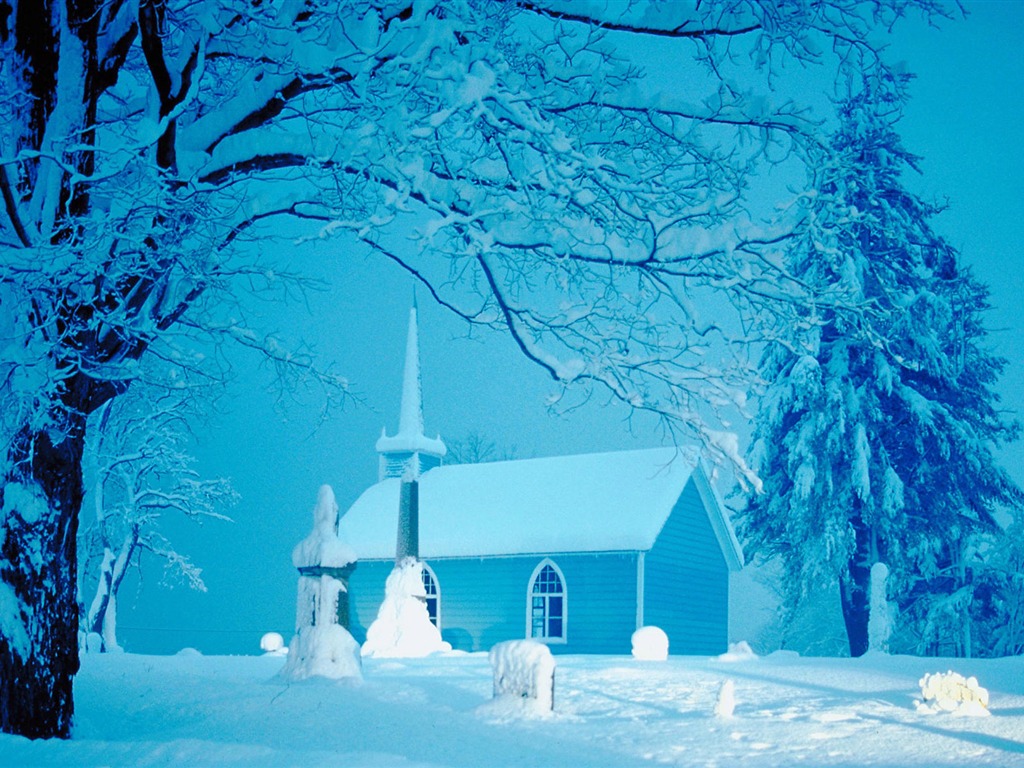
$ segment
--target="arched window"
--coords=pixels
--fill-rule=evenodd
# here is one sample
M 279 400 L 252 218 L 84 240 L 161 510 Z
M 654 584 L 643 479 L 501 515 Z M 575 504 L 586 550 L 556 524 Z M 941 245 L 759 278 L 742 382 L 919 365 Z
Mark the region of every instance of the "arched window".
M 527 598 L 527 637 L 547 642 L 565 642 L 567 625 L 567 596 L 564 576 L 558 567 L 554 562 L 546 558 L 537 566 L 529 582 Z
M 422 574 L 422 580 L 426 596 L 425 601 L 431 623 L 440 630 L 440 592 L 436 575 L 427 563 L 422 563 L 423 567 Z

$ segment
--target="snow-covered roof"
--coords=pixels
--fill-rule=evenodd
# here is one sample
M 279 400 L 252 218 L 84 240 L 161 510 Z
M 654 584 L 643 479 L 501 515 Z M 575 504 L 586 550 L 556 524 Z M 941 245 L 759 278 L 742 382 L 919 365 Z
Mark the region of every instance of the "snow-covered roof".
M 419 481 L 419 549 L 421 557 L 486 556 L 554 552 L 649 551 L 688 481 L 694 478 L 727 561 L 732 568 L 741 568 L 742 556 L 732 528 L 696 459 L 673 448 L 667 448 L 437 467 L 424 474 Z M 392 558 L 395 553 L 400 480 L 389 478 L 367 489 L 341 519 L 339 534 L 363 559 Z

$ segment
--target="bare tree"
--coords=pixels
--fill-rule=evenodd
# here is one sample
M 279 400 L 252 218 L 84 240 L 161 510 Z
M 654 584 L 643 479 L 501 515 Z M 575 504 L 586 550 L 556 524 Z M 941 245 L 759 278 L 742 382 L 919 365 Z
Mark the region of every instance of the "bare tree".
M 515 446 L 499 448 L 497 444 L 476 431 L 471 431 L 464 439 L 446 441 L 447 452 L 445 458 L 445 464 L 469 464 L 511 460 L 516 458 L 516 450 Z
M 828 0 L 812 4 L 706 2 L 609 4 L 602 10 L 544 1 L 410 3 L 280 0 L 0 0 L 0 294 L 5 352 L 0 368 L 5 445 L 0 566 L 0 730 L 32 736 L 68 736 L 72 712 L 71 679 L 77 669 L 76 540 L 87 417 L 138 377 L 141 357 L 158 358 L 210 376 L 188 345 L 197 334 L 220 333 L 257 348 L 283 366 L 311 367 L 245 324 L 238 290 L 278 283 L 280 273 L 257 259 L 252 242 L 288 219 L 360 244 L 406 268 L 438 301 L 470 322 L 505 328 L 523 353 L 567 387 L 598 388 L 743 464 L 733 442 L 712 419 L 746 390 L 744 348 L 801 303 L 804 286 L 785 272 L 774 250 L 790 226 L 761 221 L 775 202 L 762 172 L 769 164 L 798 172 L 815 155 L 815 106 L 786 96 L 786 68 L 800 68 L 800 84 L 815 71 L 826 84 L 847 70 L 880 67 L 871 34 L 911 10 L 938 11 L 934 0 Z M 673 64 L 661 73 L 643 70 L 663 60 Z
M 194 468 L 195 460 L 186 449 L 188 411 L 183 394 L 163 394 L 135 386 L 124 397 L 109 401 L 95 414 L 101 420 L 87 448 L 87 478 L 91 473 L 91 497 L 96 519 L 81 531 L 82 567 L 79 579 L 82 593 L 93 595 L 87 609 L 83 606 L 81 626 L 91 650 L 106 651 L 119 649 L 116 630 L 118 591 L 130 567 L 139 567 L 143 556 L 162 562 L 168 576 L 201 591 L 207 591 L 199 568 L 160 532 L 159 521 L 166 514 L 180 514 L 198 523 L 212 519 L 231 521 L 221 510 L 237 502 L 237 496 L 227 478 L 203 479 Z M 88 635 L 99 636 L 95 645 Z

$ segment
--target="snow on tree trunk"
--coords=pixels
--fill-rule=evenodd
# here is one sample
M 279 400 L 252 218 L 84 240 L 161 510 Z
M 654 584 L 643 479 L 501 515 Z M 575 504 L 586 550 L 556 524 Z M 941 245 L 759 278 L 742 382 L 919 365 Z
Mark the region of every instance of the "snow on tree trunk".
M 9 450 L 9 470 L 0 491 L 0 671 L 0 730 L 33 738 L 69 737 L 73 713 L 72 680 L 79 667 L 76 546 L 77 518 L 83 495 L 81 464 L 85 428 L 81 419 L 69 419 L 71 428 L 56 445 L 51 440 L 52 431 L 33 434 L 23 430 Z
M 892 622 L 891 607 L 887 599 L 887 583 L 889 572 L 888 566 L 881 562 L 877 562 L 871 567 L 870 578 L 870 611 L 868 624 L 869 650 L 883 653 L 887 653 L 889 649 L 889 640 L 892 634 Z
M 426 594 L 423 582 L 423 564 L 411 556 L 398 562 L 387 579 L 385 587 L 385 597 L 374 622 L 370 625 L 362 651 L 363 656 L 407 658 L 423 657 L 436 652 L 451 650 L 450 644 L 443 641 L 439 631 L 432 623 L 426 606 Z
M 116 595 L 125 575 L 138 542 L 138 531 L 134 528 L 125 538 L 116 556 L 109 548 L 105 548 L 103 557 L 98 567 L 100 572 L 95 595 L 86 618 L 86 629 L 89 634 L 98 634 L 102 640 L 98 648 L 89 647 L 90 651 L 106 652 L 122 650 L 116 638 Z
M 116 593 L 109 595 L 103 615 L 101 628 L 102 648 L 102 652 L 120 652 L 123 650 L 118 643 L 116 630 L 117 626 L 117 604 Z
M 339 539 L 336 532 L 340 513 L 331 486 L 325 485 L 320 488 L 314 512 L 313 531 L 293 549 L 292 559 L 300 574 L 297 599 L 296 634 L 289 647 L 288 658 L 280 675 L 292 679 L 302 679 L 314 676 L 333 678 L 361 678 L 361 662 L 358 644 L 342 624 L 339 609 L 342 596 L 347 590 L 345 579 L 349 568 L 356 560 L 355 553 Z

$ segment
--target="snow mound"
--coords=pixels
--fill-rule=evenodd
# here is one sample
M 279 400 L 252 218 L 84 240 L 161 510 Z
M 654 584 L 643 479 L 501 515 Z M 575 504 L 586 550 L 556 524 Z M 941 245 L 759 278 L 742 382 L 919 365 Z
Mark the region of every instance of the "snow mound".
M 988 709 L 989 695 L 988 691 L 980 685 L 975 677 L 966 678 L 956 672 L 949 671 L 945 673 L 925 674 L 920 681 L 922 699 L 914 702 L 919 712 L 932 714 L 943 713 L 971 716 L 987 716 L 991 714 Z
M 492 668 L 494 700 L 490 706 L 481 709 L 490 714 L 512 714 L 516 712 L 528 715 L 550 713 L 554 705 L 554 684 L 555 662 L 549 648 L 544 644 L 531 640 L 514 640 L 497 643 L 488 654 Z
M 317 676 L 335 679 L 350 678 L 362 679 L 361 662 L 358 644 L 345 628 L 337 624 L 324 624 L 320 625 L 301 627 L 291 642 L 286 663 L 279 674 L 286 679 L 299 680 Z
M 297 568 L 319 567 L 330 568 L 342 568 L 357 560 L 353 550 L 337 537 L 337 526 L 339 519 L 339 510 L 333 490 L 330 485 L 322 485 L 319 490 L 317 502 L 313 512 L 314 524 L 312 532 L 293 549 L 292 556 L 293 565 Z
M 287 652 L 284 643 L 283 637 L 280 633 L 274 632 L 267 632 L 261 637 L 260 644 L 260 648 L 265 652 L 271 654 L 282 655 Z
M 639 660 L 662 661 L 667 660 L 669 649 L 669 639 L 666 633 L 660 628 L 656 626 L 647 626 L 639 628 L 631 635 L 632 653 L 633 657 Z
M 728 719 L 733 717 L 736 704 L 735 695 L 735 683 L 731 680 L 726 680 L 722 684 L 717 697 L 714 713 L 717 718 Z
M 727 662 L 736 662 L 754 660 L 759 658 L 746 641 L 741 641 L 729 644 L 727 652 L 716 657 L 718 661 Z
M 388 577 L 385 586 L 385 596 L 377 617 L 367 630 L 367 636 L 362 648 L 362 656 L 381 658 L 413 658 L 424 657 L 436 652 L 451 651 L 451 645 L 443 641 L 437 628 L 430 620 L 425 601 L 426 595 L 423 583 L 423 564 L 415 558 L 407 557 L 397 564 Z

